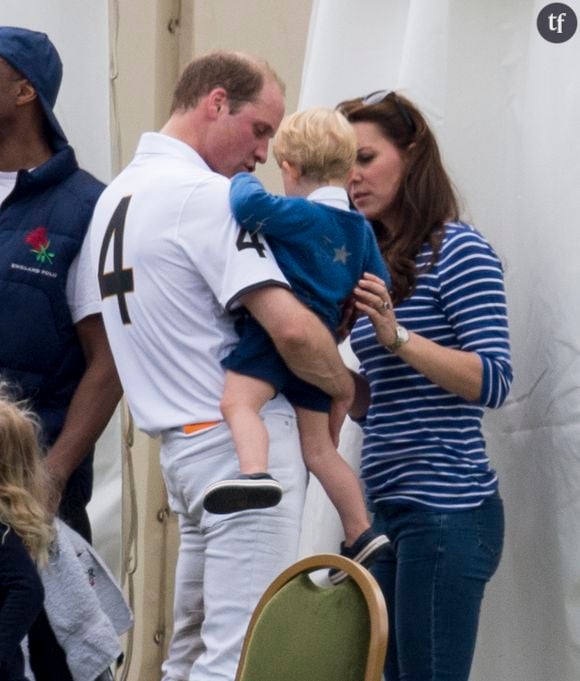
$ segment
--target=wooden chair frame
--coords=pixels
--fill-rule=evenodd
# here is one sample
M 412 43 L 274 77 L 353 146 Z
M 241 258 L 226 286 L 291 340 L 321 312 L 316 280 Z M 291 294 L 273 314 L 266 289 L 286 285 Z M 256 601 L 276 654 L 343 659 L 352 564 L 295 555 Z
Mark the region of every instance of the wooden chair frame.
M 381 590 L 376 581 L 369 572 L 358 563 L 337 554 L 317 554 L 298 561 L 282 572 L 271 584 L 264 593 L 257 605 L 251 618 L 244 641 L 235 681 L 241 681 L 247 653 L 251 643 L 252 635 L 264 609 L 271 599 L 278 591 L 299 574 L 314 572 L 318 570 L 334 568 L 345 571 L 356 584 L 364 596 L 368 609 L 370 624 L 370 634 L 366 667 L 363 681 L 381 681 L 385 659 L 388 635 L 387 607 Z M 340 588 L 340 585 L 334 586 L 320 588 Z

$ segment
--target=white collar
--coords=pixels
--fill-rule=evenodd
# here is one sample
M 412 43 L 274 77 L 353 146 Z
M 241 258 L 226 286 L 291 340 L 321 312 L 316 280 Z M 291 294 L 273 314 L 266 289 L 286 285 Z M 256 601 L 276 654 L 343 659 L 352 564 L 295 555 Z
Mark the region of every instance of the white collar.
M 315 202 L 319 202 L 337 208 L 344 210 L 349 210 L 349 204 L 347 192 L 344 188 L 335 186 L 324 186 L 318 188 L 308 195 L 307 199 Z
M 211 170 L 205 161 L 196 150 L 186 143 L 178 139 L 159 132 L 147 132 L 142 134 L 137 149 L 136 154 L 161 155 L 177 156 L 204 169 Z
M 14 188 L 17 180 L 17 171 L 0 171 L 0 204 L 7 198 Z
M 7 182 L 16 179 L 18 172 L 19 171 L 0 171 L 0 180 L 6 181 Z

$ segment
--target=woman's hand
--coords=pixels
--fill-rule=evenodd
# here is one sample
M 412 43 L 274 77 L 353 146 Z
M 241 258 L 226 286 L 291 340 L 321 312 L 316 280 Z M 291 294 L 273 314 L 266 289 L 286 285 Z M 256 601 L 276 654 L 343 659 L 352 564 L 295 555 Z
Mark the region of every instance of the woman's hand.
M 444 347 L 413 332 L 409 332 L 409 341 L 393 351 L 405 362 L 432 382 L 451 393 L 458 395 L 468 401 L 477 402 L 481 396 L 483 373 L 481 358 L 474 352 L 465 351 Z M 368 316 L 374 326 L 378 342 L 388 348 L 395 344 L 397 322 L 392 306 L 391 299 L 382 280 L 374 275 L 365 273 L 355 290 L 356 308 Z
M 396 340 L 396 330 L 397 322 L 391 299 L 384 281 L 377 276 L 369 273 L 364 273 L 363 278 L 359 280 L 358 286 L 354 289 L 355 301 L 355 306 L 358 312 L 368 316 L 374 326 L 378 342 L 385 347 L 392 346 Z

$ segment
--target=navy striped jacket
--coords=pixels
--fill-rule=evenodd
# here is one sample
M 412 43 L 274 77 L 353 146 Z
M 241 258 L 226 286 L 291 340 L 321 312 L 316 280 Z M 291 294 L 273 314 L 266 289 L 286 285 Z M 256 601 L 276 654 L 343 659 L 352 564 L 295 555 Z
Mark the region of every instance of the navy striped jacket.
M 437 263 L 429 271 L 424 270 L 432 255 L 431 247 L 426 243 L 416 260 L 419 273 L 415 292 L 395 308 L 398 322 L 409 329 L 443 346 L 478 353 L 483 365 L 483 385 L 479 402 L 470 402 L 437 386 L 378 343 L 368 316 L 358 320 L 351 335 L 351 345 L 361 363 L 361 371 L 369 381 L 371 392 L 371 406 L 362 424 L 364 433 L 361 474 L 370 501 L 396 502 L 452 510 L 478 506 L 497 489 L 497 475 L 489 464 L 481 428 L 484 407 L 499 407 L 507 396 L 512 379 L 506 303 L 501 263 L 487 240 L 473 228 L 462 223 L 447 224 Z

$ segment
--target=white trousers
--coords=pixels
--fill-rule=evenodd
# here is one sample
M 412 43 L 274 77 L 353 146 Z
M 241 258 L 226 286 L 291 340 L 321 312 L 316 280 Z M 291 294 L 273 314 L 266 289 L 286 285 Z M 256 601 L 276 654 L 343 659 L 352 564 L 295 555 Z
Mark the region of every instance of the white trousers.
M 180 543 L 175 580 L 174 631 L 167 658 L 163 665 L 163 681 L 234 681 L 244 635 L 253 610 L 264 590 L 281 571 L 296 560 L 307 476 L 301 455 L 296 419 L 283 397 L 269 402 L 262 414 L 270 436 L 269 471 L 282 485 L 284 492 L 281 503 L 272 509 L 217 515 L 206 512 L 202 506 L 203 492 L 210 483 L 235 476 L 240 470 L 228 427 L 223 424 L 197 434 L 186 435 L 178 429 L 166 432 L 162 439 L 161 466 L 168 492 L 170 507 L 179 517 Z

